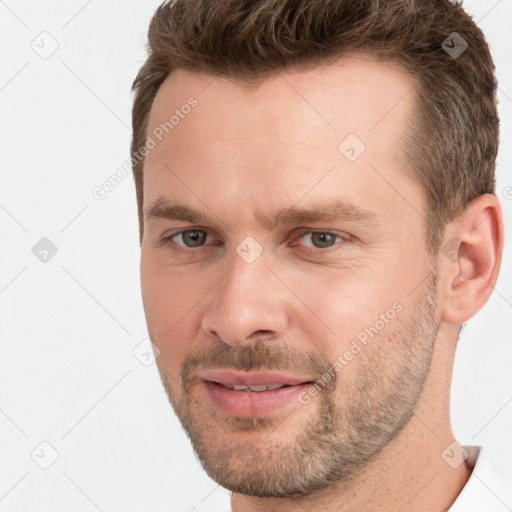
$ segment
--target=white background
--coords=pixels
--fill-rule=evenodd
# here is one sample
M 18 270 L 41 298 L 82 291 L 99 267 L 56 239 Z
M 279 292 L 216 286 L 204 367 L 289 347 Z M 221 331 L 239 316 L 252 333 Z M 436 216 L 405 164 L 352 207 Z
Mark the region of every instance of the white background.
M 94 198 L 91 190 L 106 181 L 128 159 L 130 138 L 131 84 L 144 58 L 145 39 L 150 17 L 159 2 L 76 0 L 64 2 L 8 0 L 0 3 L 0 221 L 1 225 L 0 276 L 1 325 L 0 342 L 0 511 L 145 511 L 228 510 L 229 494 L 203 473 L 163 391 L 155 365 L 145 367 L 132 353 L 147 334 L 140 293 L 138 226 L 134 183 L 130 174 L 102 202 Z M 495 292 L 485 308 L 465 327 L 456 358 L 452 397 L 452 416 L 455 435 L 462 444 L 487 445 L 496 461 L 512 476 L 512 350 L 510 322 L 512 315 L 512 237 L 507 237 L 503 268 Z M 503 191 L 512 186 L 512 133 L 511 0 L 485 2 L 474 0 L 464 3 L 489 40 L 497 67 L 502 135 L 498 166 L 498 194 L 503 205 L 508 236 L 512 225 L 512 202 Z M 37 259 L 31 248 L 44 236 L 56 245 L 58 253 L 45 264 Z M 48 50 L 58 43 L 56 52 L 44 60 L 31 47 L 32 41 Z M 51 462 L 54 449 L 59 457 L 47 470 L 38 466 Z

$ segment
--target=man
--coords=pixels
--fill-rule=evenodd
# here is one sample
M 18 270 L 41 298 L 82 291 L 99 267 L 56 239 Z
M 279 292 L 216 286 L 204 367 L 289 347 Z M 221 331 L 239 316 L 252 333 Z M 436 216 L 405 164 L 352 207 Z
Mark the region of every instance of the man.
M 498 141 L 494 67 L 484 36 L 460 5 L 445 1 L 264 0 L 256 1 L 179 0 L 163 4 L 156 12 L 149 30 L 149 55 L 135 81 L 132 151 L 140 221 L 142 294 L 151 339 L 159 351 L 158 368 L 171 403 L 208 475 L 230 491 L 232 511 L 496 511 L 512 509 L 511 487 L 484 449 L 457 444 L 450 426 L 449 405 L 451 372 L 460 328 L 487 302 L 499 274 L 504 234 L 500 205 L 494 193 L 494 172 Z

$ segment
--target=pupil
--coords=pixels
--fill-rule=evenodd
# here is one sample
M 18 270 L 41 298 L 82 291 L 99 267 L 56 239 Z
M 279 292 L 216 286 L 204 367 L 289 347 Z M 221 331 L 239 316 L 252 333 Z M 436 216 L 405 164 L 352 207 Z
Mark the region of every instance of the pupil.
M 202 233 L 198 231 L 190 231 L 185 233 L 183 237 L 186 243 L 191 242 L 193 246 L 194 245 L 200 245 L 204 238 L 204 233 Z M 188 241 L 186 240 L 188 237 Z

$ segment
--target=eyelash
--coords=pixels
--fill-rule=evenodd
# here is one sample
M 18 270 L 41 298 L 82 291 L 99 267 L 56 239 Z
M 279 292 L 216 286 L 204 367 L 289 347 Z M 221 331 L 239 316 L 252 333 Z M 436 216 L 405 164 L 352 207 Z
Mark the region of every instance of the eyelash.
M 201 229 L 196 229 L 192 228 L 178 232 L 163 238 L 160 244 L 162 246 L 172 244 L 176 245 L 180 250 L 188 252 L 194 252 L 204 250 L 205 245 L 197 247 L 188 247 L 185 245 L 176 243 L 173 239 L 188 232 L 197 232 L 206 233 L 206 237 L 210 234 L 206 231 Z M 307 235 L 317 233 L 322 234 L 333 235 L 338 238 L 342 242 L 349 242 L 349 235 L 344 236 L 333 232 L 317 230 L 318 231 L 305 231 L 295 239 L 299 239 Z M 306 246 L 306 252 L 328 252 L 339 249 L 335 246 L 339 244 L 335 243 L 334 245 L 323 248 L 319 248 L 311 246 Z

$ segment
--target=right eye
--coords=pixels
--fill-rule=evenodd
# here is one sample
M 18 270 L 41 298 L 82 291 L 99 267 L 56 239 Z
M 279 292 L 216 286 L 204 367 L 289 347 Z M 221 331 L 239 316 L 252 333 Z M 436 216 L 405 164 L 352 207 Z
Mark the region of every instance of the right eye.
M 174 243 L 180 246 L 188 248 L 194 248 L 201 247 L 204 243 L 208 235 L 205 231 L 197 229 L 191 229 L 178 232 L 163 238 L 161 242 L 162 246 L 170 243 Z M 182 243 L 176 241 L 176 239 L 181 239 Z

